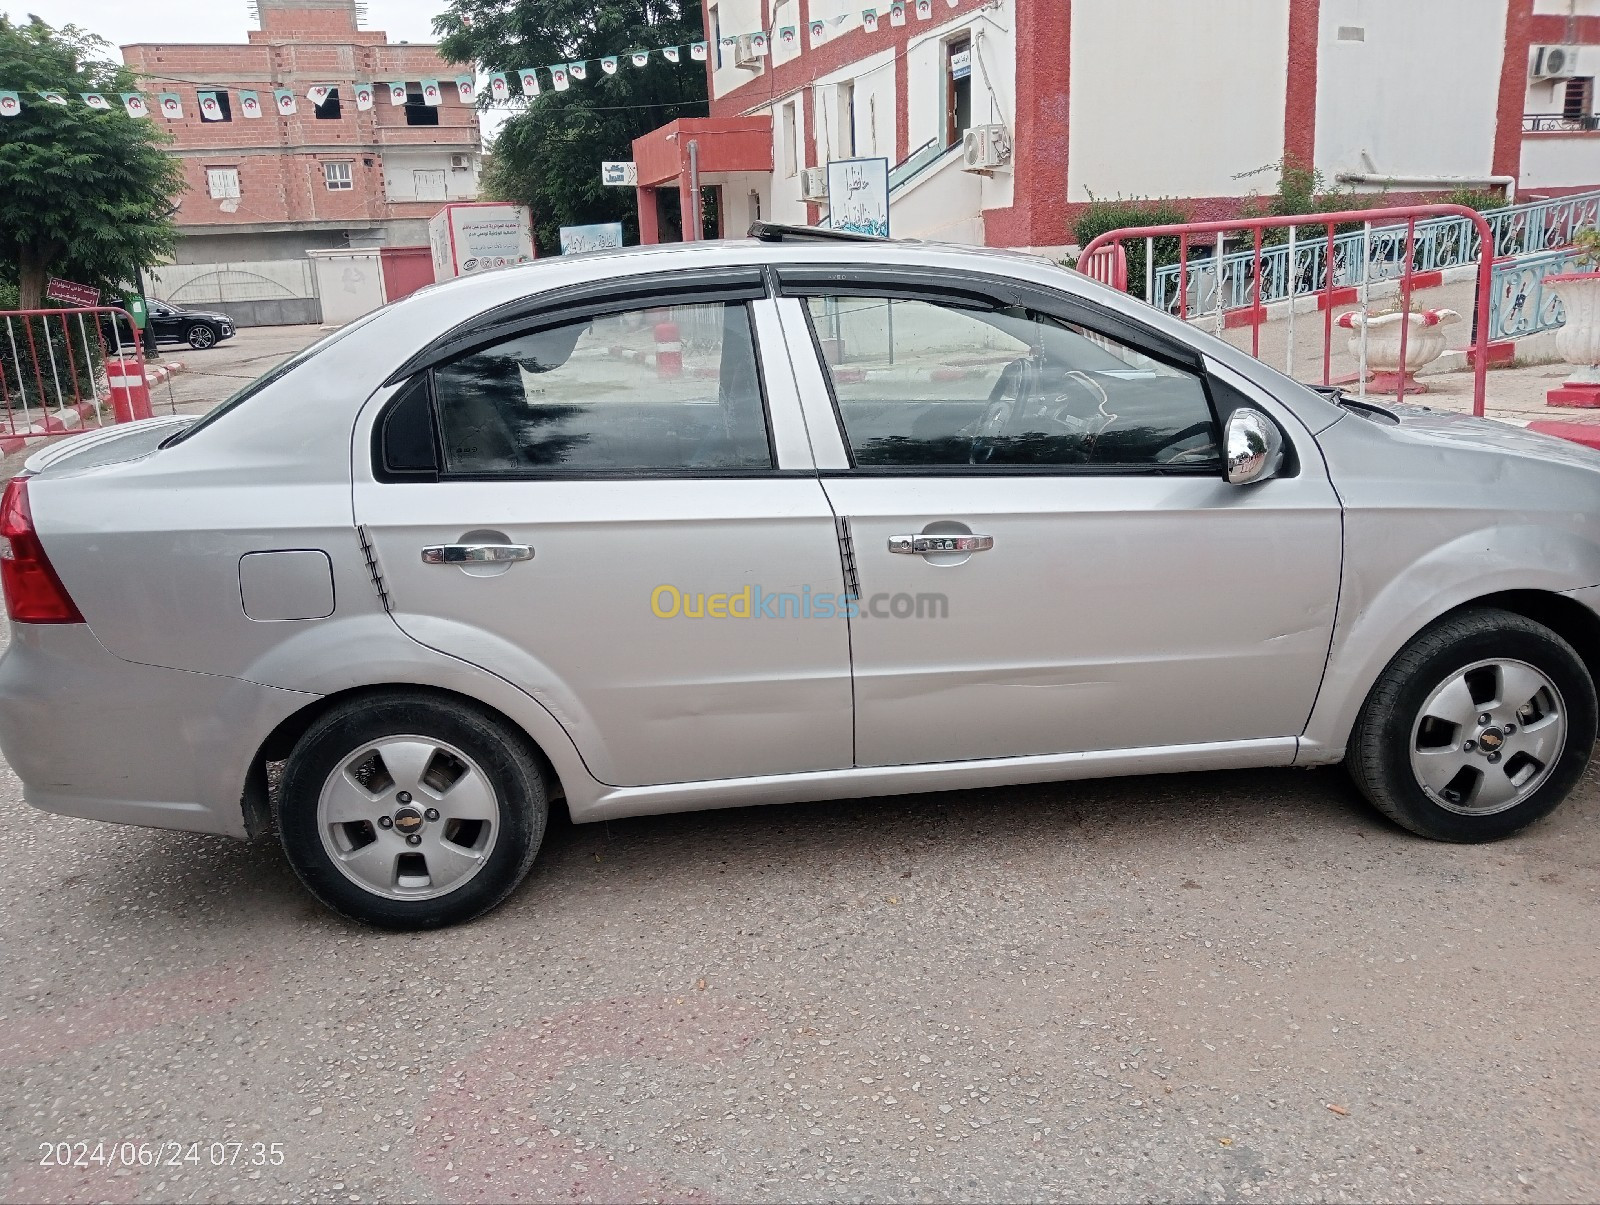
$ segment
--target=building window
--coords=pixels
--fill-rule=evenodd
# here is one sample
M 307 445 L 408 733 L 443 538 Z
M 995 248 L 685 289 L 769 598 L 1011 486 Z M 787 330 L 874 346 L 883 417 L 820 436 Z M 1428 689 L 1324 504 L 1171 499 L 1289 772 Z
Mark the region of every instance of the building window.
M 326 188 L 330 191 L 352 190 L 353 184 L 352 161 L 328 161 L 323 164 Z
M 338 120 L 341 116 L 341 110 L 339 92 L 337 88 L 331 88 L 322 104 L 314 106 L 314 114 L 317 119 L 328 120 Z
M 854 83 L 850 81 L 837 85 L 835 99 L 836 115 L 838 126 L 837 148 L 842 158 L 855 158 L 857 151 L 855 128 Z
M 214 199 L 236 199 L 240 197 L 239 173 L 237 167 L 207 167 L 206 172 L 207 189 L 210 197 Z
M 723 54 L 721 36 L 720 18 L 718 6 L 712 4 L 709 8 L 709 20 L 715 68 L 720 70 L 723 66 Z
M 426 105 L 421 89 L 412 90 L 408 88 L 406 102 L 404 106 L 406 124 L 410 126 L 437 126 L 439 122 L 439 107 Z
M 972 118 L 971 97 L 972 43 L 968 36 L 946 43 L 946 102 L 945 145 L 951 146 L 961 139 L 963 131 L 970 127 Z
M 796 102 L 790 101 L 783 106 L 782 113 L 783 160 L 786 177 L 794 177 L 798 171 Z
M 1593 113 L 1594 86 L 1594 77 L 1576 77 L 1568 80 L 1565 85 L 1563 100 L 1563 117 L 1570 121 L 1580 121 Z

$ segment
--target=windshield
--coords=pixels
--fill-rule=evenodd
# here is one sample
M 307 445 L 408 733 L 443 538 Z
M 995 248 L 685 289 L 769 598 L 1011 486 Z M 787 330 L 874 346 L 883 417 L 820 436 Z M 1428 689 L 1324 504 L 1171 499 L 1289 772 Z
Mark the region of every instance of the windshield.
M 371 312 L 342 327 L 281 362 L 225 400 L 193 424 L 182 429 L 163 441 L 160 447 L 166 448 L 183 442 L 198 432 L 207 428 L 264 389 L 367 323 L 389 307 L 385 306 Z

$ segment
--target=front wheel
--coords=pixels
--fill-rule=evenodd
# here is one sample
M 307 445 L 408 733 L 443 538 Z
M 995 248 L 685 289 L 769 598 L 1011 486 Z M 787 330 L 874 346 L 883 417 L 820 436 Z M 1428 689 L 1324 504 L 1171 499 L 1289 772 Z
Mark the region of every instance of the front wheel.
M 549 807 L 542 774 L 526 739 L 470 705 L 454 699 L 418 693 L 352 700 L 318 719 L 296 745 L 288 761 L 277 805 L 278 831 L 288 859 L 310 892 L 342 915 L 383 928 L 420 930 L 471 920 L 501 903 L 527 875 L 542 838 Z
M 187 336 L 187 343 L 193 348 L 199 350 L 207 349 L 213 346 L 217 340 L 216 332 L 209 325 L 197 324 L 190 327 Z
M 1379 810 L 1404 827 L 1427 838 L 1456 842 L 1481 842 L 1505 836 L 1548 814 L 1571 792 L 1589 762 L 1596 736 L 1597 710 L 1595 686 L 1581 657 L 1553 630 L 1515 613 L 1485 608 L 1451 616 L 1416 638 L 1385 668 L 1358 716 L 1347 753 L 1347 767 L 1358 788 Z

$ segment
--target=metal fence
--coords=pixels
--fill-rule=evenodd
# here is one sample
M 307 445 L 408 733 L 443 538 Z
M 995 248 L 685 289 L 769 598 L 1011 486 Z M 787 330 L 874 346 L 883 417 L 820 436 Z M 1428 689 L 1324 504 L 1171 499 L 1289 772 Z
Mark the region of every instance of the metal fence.
M 1580 254 L 1572 247 L 1495 264 L 1490 313 L 1491 337 L 1496 341 L 1512 340 L 1560 328 L 1567 321 L 1564 306 L 1555 291 L 1545 288 L 1545 280 L 1550 276 L 1580 270 Z
M 1178 313 L 1180 286 L 1187 294 L 1182 308 L 1192 315 L 1207 313 L 1219 307 L 1225 311 L 1286 301 L 1320 292 L 1329 278 L 1330 259 L 1333 285 L 1348 288 L 1398 278 L 1407 272 L 1418 274 L 1477 264 L 1482 256 L 1483 237 L 1474 222 L 1464 217 L 1448 217 L 1417 223 L 1415 229 L 1374 219 L 1389 210 L 1347 212 L 1345 220 L 1364 222 L 1364 228 L 1328 239 L 1319 237 L 1327 215 L 1310 215 L 1287 227 L 1288 242 L 1266 248 L 1258 260 L 1253 248 L 1227 253 L 1227 231 L 1220 232 L 1210 255 L 1193 258 L 1183 270 L 1178 263 L 1154 269 L 1152 257 L 1147 258 L 1146 297 L 1166 312 Z M 1524 257 L 1571 246 L 1577 232 L 1600 225 L 1600 191 L 1504 208 L 1484 214 L 1496 257 Z M 1311 229 L 1311 237 L 1296 237 L 1301 226 Z
M 321 322 L 322 312 L 313 264 L 305 259 L 167 265 L 147 272 L 153 294 L 179 307 L 220 309 L 239 326 L 272 325 Z

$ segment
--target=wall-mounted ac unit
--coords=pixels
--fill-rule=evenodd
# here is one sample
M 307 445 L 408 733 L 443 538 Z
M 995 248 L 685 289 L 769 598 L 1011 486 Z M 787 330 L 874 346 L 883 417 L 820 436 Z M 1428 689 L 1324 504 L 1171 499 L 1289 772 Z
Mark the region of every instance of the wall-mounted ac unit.
M 754 45 L 754 35 L 746 34 L 738 37 L 733 56 L 734 65 L 739 68 L 755 71 L 761 70 L 764 57 L 756 55 Z
M 802 199 L 809 202 L 828 202 L 827 168 L 817 167 L 815 168 L 804 168 L 801 173 L 801 189 Z
M 1012 143 L 1007 129 L 998 123 L 971 127 L 963 132 L 963 170 L 978 173 L 989 173 L 1010 163 L 1012 156 Z
M 1536 80 L 1551 80 L 1569 78 L 1575 74 L 1577 51 L 1577 47 L 1567 46 L 1547 45 L 1534 47 L 1532 77 Z
M 467 154 L 452 154 L 450 158 L 450 167 L 454 170 L 469 170 L 471 167 L 471 156 Z

